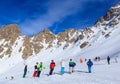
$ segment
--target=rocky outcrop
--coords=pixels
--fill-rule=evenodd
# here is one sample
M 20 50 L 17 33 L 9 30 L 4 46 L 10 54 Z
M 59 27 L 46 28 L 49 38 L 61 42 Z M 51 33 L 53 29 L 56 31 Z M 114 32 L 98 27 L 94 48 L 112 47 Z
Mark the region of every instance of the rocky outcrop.
M 83 42 L 80 46 L 80 48 L 83 48 L 87 46 L 89 42 Z
M 22 58 L 25 59 L 29 56 L 33 55 L 32 45 L 31 45 L 29 36 L 25 36 L 24 39 L 23 47 L 24 47 Z
M 17 37 L 21 36 L 21 32 L 18 26 L 13 24 L 5 26 L 3 26 L 0 30 L 0 40 L 3 39 L 5 39 L 7 41 L 11 41 L 11 43 L 14 43 Z
M 111 19 L 110 27 L 111 25 L 112 27 L 117 24 L 118 24 L 119 20 L 118 22 L 120 14 L 120 1 L 115 7 L 111 7 L 107 12 L 105 16 L 99 18 L 97 22 L 96 21 L 96 26 L 99 26 L 100 24 L 103 25 L 110 24 L 105 21 L 110 21 Z M 117 17 L 118 17 L 117 20 L 113 20 L 112 22 L 112 19 L 116 18 Z
M 3 40 L 4 40 L 3 44 L 4 42 L 7 44 L 3 45 L 0 45 L 1 46 L 0 49 L 0 53 L 2 53 L 5 48 L 6 48 L 6 49 L 3 54 L 0 55 L 1 59 L 3 56 L 7 56 L 10 57 L 12 52 L 12 47 L 14 43 L 19 36 L 21 36 L 21 32 L 18 26 L 14 24 L 9 24 L 11 25 L 6 25 L 1 28 L 0 31 L 0 41 Z
M 57 39 L 56 38 L 55 35 L 50 32 L 51 31 L 45 28 L 44 33 L 44 35 L 45 43 L 49 44 L 47 43 L 52 44 L 53 40 Z

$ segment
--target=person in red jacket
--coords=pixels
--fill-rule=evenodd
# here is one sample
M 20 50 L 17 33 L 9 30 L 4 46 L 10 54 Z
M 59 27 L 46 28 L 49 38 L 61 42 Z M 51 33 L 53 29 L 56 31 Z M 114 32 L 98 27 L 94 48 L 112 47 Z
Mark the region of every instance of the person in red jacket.
M 55 64 L 54 60 L 51 60 L 50 66 L 50 70 L 49 75 L 52 75 L 54 69 L 56 65 Z

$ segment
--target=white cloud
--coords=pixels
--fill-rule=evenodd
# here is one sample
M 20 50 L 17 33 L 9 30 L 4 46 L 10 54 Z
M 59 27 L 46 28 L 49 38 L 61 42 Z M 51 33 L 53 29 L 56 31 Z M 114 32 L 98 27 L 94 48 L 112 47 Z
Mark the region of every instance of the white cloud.
M 36 20 L 32 20 L 28 19 L 23 23 L 20 25 L 22 27 L 22 31 L 25 31 L 22 33 L 27 34 L 32 34 L 34 31 L 34 33 L 38 33 L 38 32 L 43 30 L 45 27 L 49 27 L 53 25 L 54 23 L 59 21 L 70 15 L 75 14 L 79 11 L 82 10 L 82 6 L 83 0 L 79 1 L 81 0 L 52 0 L 46 4 L 47 9 L 47 13 L 43 15 L 38 17 Z

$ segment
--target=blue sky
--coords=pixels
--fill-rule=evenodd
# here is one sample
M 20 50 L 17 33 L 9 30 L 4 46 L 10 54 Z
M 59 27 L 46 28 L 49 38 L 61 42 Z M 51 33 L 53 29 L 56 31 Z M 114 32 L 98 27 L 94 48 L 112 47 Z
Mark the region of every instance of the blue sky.
M 2 25 L 15 24 L 17 24 L 20 28 L 22 32 L 23 35 L 30 35 L 39 33 L 39 32 L 44 30 L 44 28 L 46 28 L 50 29 L 53 33 L 57 34 L 58 32 L 62 32 L 67 29 L 71 28 L 80 29 L 94 25 L 98 18 L 105 15 L 105 14 L 110 7 L 113 6 L 120 1 L 120 0 L 0 0 L 0 27 L 2 27 Z

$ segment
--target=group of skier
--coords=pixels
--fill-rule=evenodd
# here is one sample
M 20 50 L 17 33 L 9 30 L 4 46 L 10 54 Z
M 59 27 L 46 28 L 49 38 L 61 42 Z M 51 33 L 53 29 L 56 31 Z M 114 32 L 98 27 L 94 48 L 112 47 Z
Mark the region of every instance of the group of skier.
M 41 72 L 44 68 L 45 70 L 45 68 L 42 62 L 39 63 L 37 62 L 34 67 L 34 70 L 33 77 L 40 77 Z M 70 74 L 74 72 L 74 68 L 76 65 L 76 64 L 73 59 L 70 59 L 69 62 L 69 72 Z M 53 74 L 54 69 L 56 65 L 54 61 L 55 60 L 51 60 L 50 67 L 49 65 L 50 69 L 48 76 Z M 62 76 L 65 72 L 65 61 L 62 59 L 60 63 L 61 67 L 60 73 Z M 87 61 L 88 68 L 88 72 L 91 73 L 91 67 L 93 64 L 93 62 L 89 59 L 88 63 Z M 27 65 L 25 65 L 23 77 L 24 79 L 27 73 Z M 80 63 L 83 63 L 83 59 L 80 59 Z
M 41 61 L 40 63 L 37 62 L 34 67 L 34 73 L 33 73 L 33 77 L 40 77 L 41 71 L 46 68 L 45 67 Z M 91 73 L 92 71 L 91 67 L 93 66 L 93 63 L 90 58 L 90 59 L 87 61 L 87 59 L 84 60 L 82 58 L 80 58 L 80 63 L 83 63 L 85 61 L 88 67 L 88 73 Z M 69 60 L 69 72 L 70 74 L 74 72 L 74 68 L 76 65 L 75 61 L 72 59 Z M 49 67 L 50 67 L 50 70 L 48 76 L 53 74 L 54 68 L 55 68 L 56 64 L 55 64 L 54 60 L 51 60 L 50 66 Z M 61 65 L 61 70 L 60 70 L 60 74 L 63 75 L 65 73 L 65 60 L 63 60 L 63 59 L 61 60 L 60 65 Z M 25 78 L 26 75 L 27 73 L 27 65 L 26 64 L 24 70 L 23 78 Z M 110 56 L 107 57 L 107 63 L 110 64 Z M 95 58 L 95 62 L 97 60 L 100 61 L 100 58 L 98 57 L 98 58 Z M 115 61 L 117 62 L 117 58 L 115 58 Z M 87 62 L 86 61 L 87 61 Z

